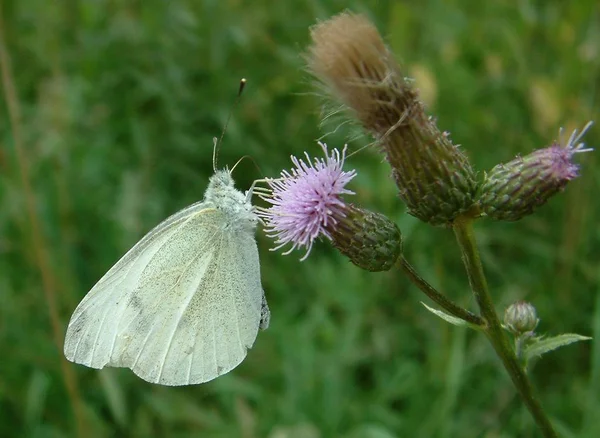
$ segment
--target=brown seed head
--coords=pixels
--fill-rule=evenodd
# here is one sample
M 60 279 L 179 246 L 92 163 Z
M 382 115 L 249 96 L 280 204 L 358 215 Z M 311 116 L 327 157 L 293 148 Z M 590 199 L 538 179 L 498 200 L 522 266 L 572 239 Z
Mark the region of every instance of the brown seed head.
M 425 114 L 424 107 L 410 81 L 403 77 L 401 70 L 377 30 L 365 16 L 348 13 L 343 13 L 313 27 L 311 33 L 313 41 L 308 54 L 308 65 L 313 74 L 330 90 L 331 94 L 349 108 L 365 129 L 371 133 L 382 147 L 393 169 L 393 175 L 402 199 L 408 206 L 410 213 L 432 224 L 449 224 L 458 216 L 472 207 L 477 186 L 474 173 L 465 155 L 437 127 L 434 120 Z

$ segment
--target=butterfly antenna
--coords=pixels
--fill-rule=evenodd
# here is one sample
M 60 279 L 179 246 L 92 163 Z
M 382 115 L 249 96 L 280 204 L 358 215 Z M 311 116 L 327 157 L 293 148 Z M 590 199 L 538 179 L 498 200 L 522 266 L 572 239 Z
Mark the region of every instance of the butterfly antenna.
M 215 172 L 217 171 L 218 153 L 220 147 L 222 143 L 224 135 L 226 131 L 233 112 L 237 107 L 240 101 L 241 96 L 247 82 L 245 78 L 242 78 L 240 81 L 238 92 L 232 108 L 229 113 L 220 137 L 217 139 L 215 136 L 213 139 L 213 169 Z
M 256 168 L 259 173 L 262 174 L 262 171 L 260 167 L 256 162 L 252 156 L 248 155 L 244 155 L 239 159 L 238 160 L 231 169 L 230 172 L 233 173 L 236 167 L 245 159 L 250 159 Z

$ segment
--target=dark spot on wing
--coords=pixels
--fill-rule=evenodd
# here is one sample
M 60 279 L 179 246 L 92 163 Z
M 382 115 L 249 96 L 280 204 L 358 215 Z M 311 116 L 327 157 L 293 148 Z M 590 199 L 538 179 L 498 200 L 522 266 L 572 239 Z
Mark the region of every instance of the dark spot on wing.
M 136 309 L 141 309 L 142 305 L 142 303 L 138 295 L 134 294 L 133 294 L 130 298 L 127 304 L 129 306 Z
M 78 316 L 77 318 L 77 322 L 80 327 L 84 324 L 87 319 L 87 310 L 83 310 Z

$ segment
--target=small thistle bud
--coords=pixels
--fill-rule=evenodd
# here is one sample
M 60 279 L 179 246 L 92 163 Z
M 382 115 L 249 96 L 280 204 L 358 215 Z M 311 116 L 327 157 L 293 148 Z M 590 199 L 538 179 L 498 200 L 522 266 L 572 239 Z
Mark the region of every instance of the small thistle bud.
M 404 77 L 398 65 L 376 29 L 365 16 L 343 13 L 312 28 L 311 33 L 313 44 L 309 49 L 308 60 L 309 68 L 337 100 L 341 101 L 359 121 L 365 129 L 371 133 L 382 148 L 393 170 L 393 176 L 398 187 L 401 199 L 406 203 L 411 214 L 434 225 L 450 224 L 457 217 L 472 207 L 477 186 L 474 173 L 467 158 L 449 139 L 447 134 L 439 131 L 434 120 L 425 114 L 424 107 L 410 81 Z
M 509 162 L 495 166 L 486 176 L 484 183 L 480 189 L 479 204 L 481 211 L 496 220 L 516 221 L 534 212 L 536 208 L 544 204 L 554 195 L 564 189 L 568 182 L 577 177 L 579 173 L 579 166 L 572 161 L 575 154 L 592 150 L 584 148 L 584 144 L 579 141 L 593 123 L 589 122 L 578 136 L 575 129 L 565 146 L 561 144 L 562 140 L 559 133 L 559 141 L 546 148 L 537 150 L 523 157 L 518 157 Z
M 387 271 L 394 265 L 401 252 L 402 246 L 401 233 L 397 226 L 384 215 L 366 210 L 348 203 L 345 210 L 345 217 L 341 219 L 333 226 L 328 229 L 333 244 L 340 252 L 348 257 L 356 266 L 372 272 Z
M 539 323 L 537 316 L 535 307 L 531 304 L 524 301 L 520 301 L 510 305 L 506 310 L 504 316 L 504 323 L 507 329 L 517 336 L 527 333 L 533 332 Z

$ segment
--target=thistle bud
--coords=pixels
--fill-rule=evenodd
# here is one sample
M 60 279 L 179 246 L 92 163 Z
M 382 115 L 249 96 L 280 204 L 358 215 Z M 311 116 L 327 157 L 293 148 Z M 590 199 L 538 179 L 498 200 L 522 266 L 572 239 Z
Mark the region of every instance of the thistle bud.
M 401 234 L 397 226 L 384 215 L 366 210 L 351 204 L 347 204 L 344 211 L 345 216 L 334 225 L 327 228 L 333 244 L 340 252 L 346 256 L 357 266 L 363 269 L 374 272 L 389 270 L 395 263 L 401 253 L 402 247 L 402 241 Z
M 447 134 L 439 131 L 434 120 L 425 114 L 424 107 L 410 81 L 404 77 L 398 65 L 376 29 L 365 16 L 343 13 L 312 28 L 311 33 L 313 43 L 309 50 L 308 61 L 311 71 L 326 87 L 334 97 L 345 105 L 366 130 L 372 134 L 382 148 L 393 170 L 393 177 L 398 187 L 401 199 L 406 203 L 410 214 L 434 225 L 450 224 L 456 217 L 469 210 L 473 204 L 477 186 L 474 173 L 467 158 L 449 139 Z
M 536 310 L 534 306 L 524 301 L 520 301 L 510 305 L 506 310 L 504 316 L 504 322 L 509 331 L 518 336 L 526 333 L 533 332 L 539 323 L 539 319 L 537 317 Z
M 484 183 L 480 189 L 479 204 L 481 211 L 496 220 L 516 221 L 534 212 L 536 208 L 544 204 L 554 195 L 564 189 L 567 183 L 579 175 L 579 166 L 571 161 L 576 153 L 591 151 L 584 148 L 584 144 L 578 142 L 593 123 L 589 122 L 578 136 L 574 130 L 566 145 L 561 145 L 559 141 L 546 148 L 537 150 L 523 157 L 518 157 L 507 163 L 498 165 L 487 174 Z

